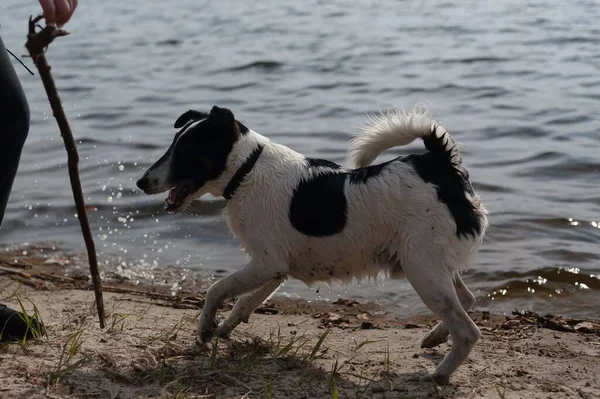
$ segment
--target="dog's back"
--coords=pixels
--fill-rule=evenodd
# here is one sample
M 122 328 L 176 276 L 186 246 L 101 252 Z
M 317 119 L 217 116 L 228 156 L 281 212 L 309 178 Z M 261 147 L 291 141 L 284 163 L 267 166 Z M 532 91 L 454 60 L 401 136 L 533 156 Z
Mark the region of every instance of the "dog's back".
M 373 277 L 382 272 L 398 278 L 403 275 L 403 265 L 410 263 L 429 264 L 431 268 L 443 267 L 453 270 L 466 270 L 476 253 L 487 226 L 486 211 L 474 192 L 456 146 L 447 132 L 433 120 L 427 112 L 416 109 L 408 112 L 395 111 L 377 119 L 352 141 L 348 159 L 357 169 L 346 169 L 330 161 L 306 158 L 285 147 L 268 142 L 262 162 L 257 164 L 254 178 L 238 202 L 231 203 L 228 210 L 230 226 L 253 257 L 267 253 L 280 259 L 289 265 L 289 275 L 308 284 L 318 281 L 337 280 L 348 281 L 368 276 Z M 391 161 L 375 165 L 369 165 L 379 154 L 388 148 L 409 143 L 416 138 L 422 138 L 428 151 L 422 154 L 399 157 Z

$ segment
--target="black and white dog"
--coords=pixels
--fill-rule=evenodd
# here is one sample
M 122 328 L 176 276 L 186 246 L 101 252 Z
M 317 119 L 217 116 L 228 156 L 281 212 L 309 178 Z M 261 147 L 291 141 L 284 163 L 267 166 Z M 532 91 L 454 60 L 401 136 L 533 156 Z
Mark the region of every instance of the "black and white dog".
M 252 312 L 272 294 L 288 276 L 310 284 L 319 281 L 349 281 L 383 273 L 393 278 L 406 277 L 423 301 L 442 321 L 422 339 L 420 346 L 430 348 L 445 342 L 449 333 L 453 344 L 450 352 L 433 372 L 433 379 L 440 384 L 448 383 L 451 375 L 465 360 L 481 333 L 467 314 L 475 299 L 458 275 L 473 262 L 487 227 L 487 212 L 479 198 L 474 192 L 456 146 L 449 134 L 425 109 L 393 110 L 376 117 L 351 142 L 348 157 L 355 170 L 325 160 L 308 158 L 251 130 L 235 119 L 230 110 L 216 106 L 208 113 L 190 110 L 179 117 L 173 127 L 180 129 L 166 153 L 136 183 L 147 195 L 169 191 L 164 208 L 170 212 L 178 212 L 206 193 L 226 198 L 226 223 L 252 259 L 246 266 L 212 285 L 208 291 L 204 307 L 198 321 L 198 334 L 204 343 L 214 335 L 226 336 L 241 322 L 247 322 Z M 427 150 L 424 154 L 403 156 L 385 163 L 371 165 L 377 156 L 390 147 L 406 145 L 421 137 Z M 227 319 L 217 325 L 216 312 L 225 300 L 230 298 L 239 298 Z

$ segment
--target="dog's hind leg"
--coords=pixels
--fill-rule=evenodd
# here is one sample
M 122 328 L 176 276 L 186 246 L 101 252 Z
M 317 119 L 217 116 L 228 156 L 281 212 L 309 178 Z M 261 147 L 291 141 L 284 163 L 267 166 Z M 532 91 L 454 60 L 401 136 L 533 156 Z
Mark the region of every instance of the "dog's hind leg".
M 435 370 L 432 377 L 435 382 L 441 385 L 449 383 L 450 377 L 461 364 L 465 362 L 472 348 L 481 335 L 479 329 L 469 317 L 460 302 L 454 287 L 452 274 L 446 267 L 442 270 L 425 269 L 417 266 L 405 265 L 404 270 L 407 278 L 427 307 L 437 315 L 447 327 L 452 338 L 452 346 L 450 351 Z
M 212 336 L 217 324 L 216 315 L 217 311 L 222 305 L 226 299 L 235 298 L 256 290 L 260 288 L 272 280 L 280 281 L 287 276 L 287 270 L 280 267 L 273 267 L 263 262 L 252 260 L 248 265 L 218 281 L 211 286 L 207 292 L 204 307 L 198 319 L 198 334 L 202 342 L 207 342 Z
M 421 341 L 421 348 L 432 348 L 446 342 L 449 334 L 448 329 L 443 322 L 439 322 Z M 475 297 L 471 291 L 466 286 L 457 271 L 454 280 L 454 287 L 459 300 L 464 310 L 467 311 L 472 307 L 475 301 Z
M 233 329 L 242 322 L 247 323 L 251 314 L 259 306 L 272 294 L 277 290 L 283 280 L 281 279 L 276 279 L 268 282 L 256 291 L 248 295 L 239 298 L 228 317 L 224 321 L 220 323 L 217 329 L 217 335 L 220 337 L 228 337 Z

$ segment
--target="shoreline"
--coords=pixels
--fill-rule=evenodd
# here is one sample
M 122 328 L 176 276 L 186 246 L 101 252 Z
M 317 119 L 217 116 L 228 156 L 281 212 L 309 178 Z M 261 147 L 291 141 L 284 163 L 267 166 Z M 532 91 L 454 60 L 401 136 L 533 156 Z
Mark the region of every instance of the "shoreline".
M 19 249 L 0 253 L 0 301 L 18 308 L 17 295 L 29 313 L 36 305 L 46 325 L 48 336 L 39 341 L 0 346 L 0 363 L 13 365 L 0 368 L 0 396 L 19 398 L 53 397 L 68 398 L 88 397 L 217 398 L 263 397 L 316 398 L 346 397 L 377 398 L 521 398 L 600 397 L 600 322 L 523 312 L 505 316 L 476 311 L 470 313 L 483 334 L 468 359 L 451 378 L 451 385 L 442 387 L 418 379 L 432 370 L 450 348 L 450 341 L 434 349 L 419 349 L 419 339 L 437 322 L 433 316 L 415 316 L 401 320 L 387 316 L 375 304 L 339 299 L 334 302 L 300 300 L 274 297 L 258 308 L 247 324 L 239 325 L 230 339 L 199 346 L 195 341 L 195 317 L 203 302 L 203 291 L 210 285 L 205 281 L 188 281 L 177 295 L 171 295 L 171 285 L 136 285 L 124 280 L 106 278 L 104 293 L 108 328 L 99 330 L 85 262 L 75 256 L 42 257 L 33 250 L 25 253 Z M 232 308 L 229 302 L 219 314 L 221 318 Z

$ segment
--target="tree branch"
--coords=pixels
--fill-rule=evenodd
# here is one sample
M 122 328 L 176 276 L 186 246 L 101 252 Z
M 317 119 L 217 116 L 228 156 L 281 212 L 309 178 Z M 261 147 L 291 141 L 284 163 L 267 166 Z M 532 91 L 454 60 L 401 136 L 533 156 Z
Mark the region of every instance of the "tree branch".
M 26 46 L 39 72 L 55 118 L 60 130 L 68 156 L 68 170 L 78 217 L 87 251 L 90 269 L 95 295 L 95 300 L 101 329 L 105 327 L 105 318 L 102 291 L 102 283 L 99 274 L 95 247 L 87 216 L 78 169 L 79 158 L 75 142 L 51 73 L 51 68 L 44 55 L 44 51 L 53 40 L 58 37 L 67 35 L 69 33 L 52 25 L 48 25 L 36 33 L 36 23 L 43 17 L 39 16 L 34 19 L 30 18 Z

